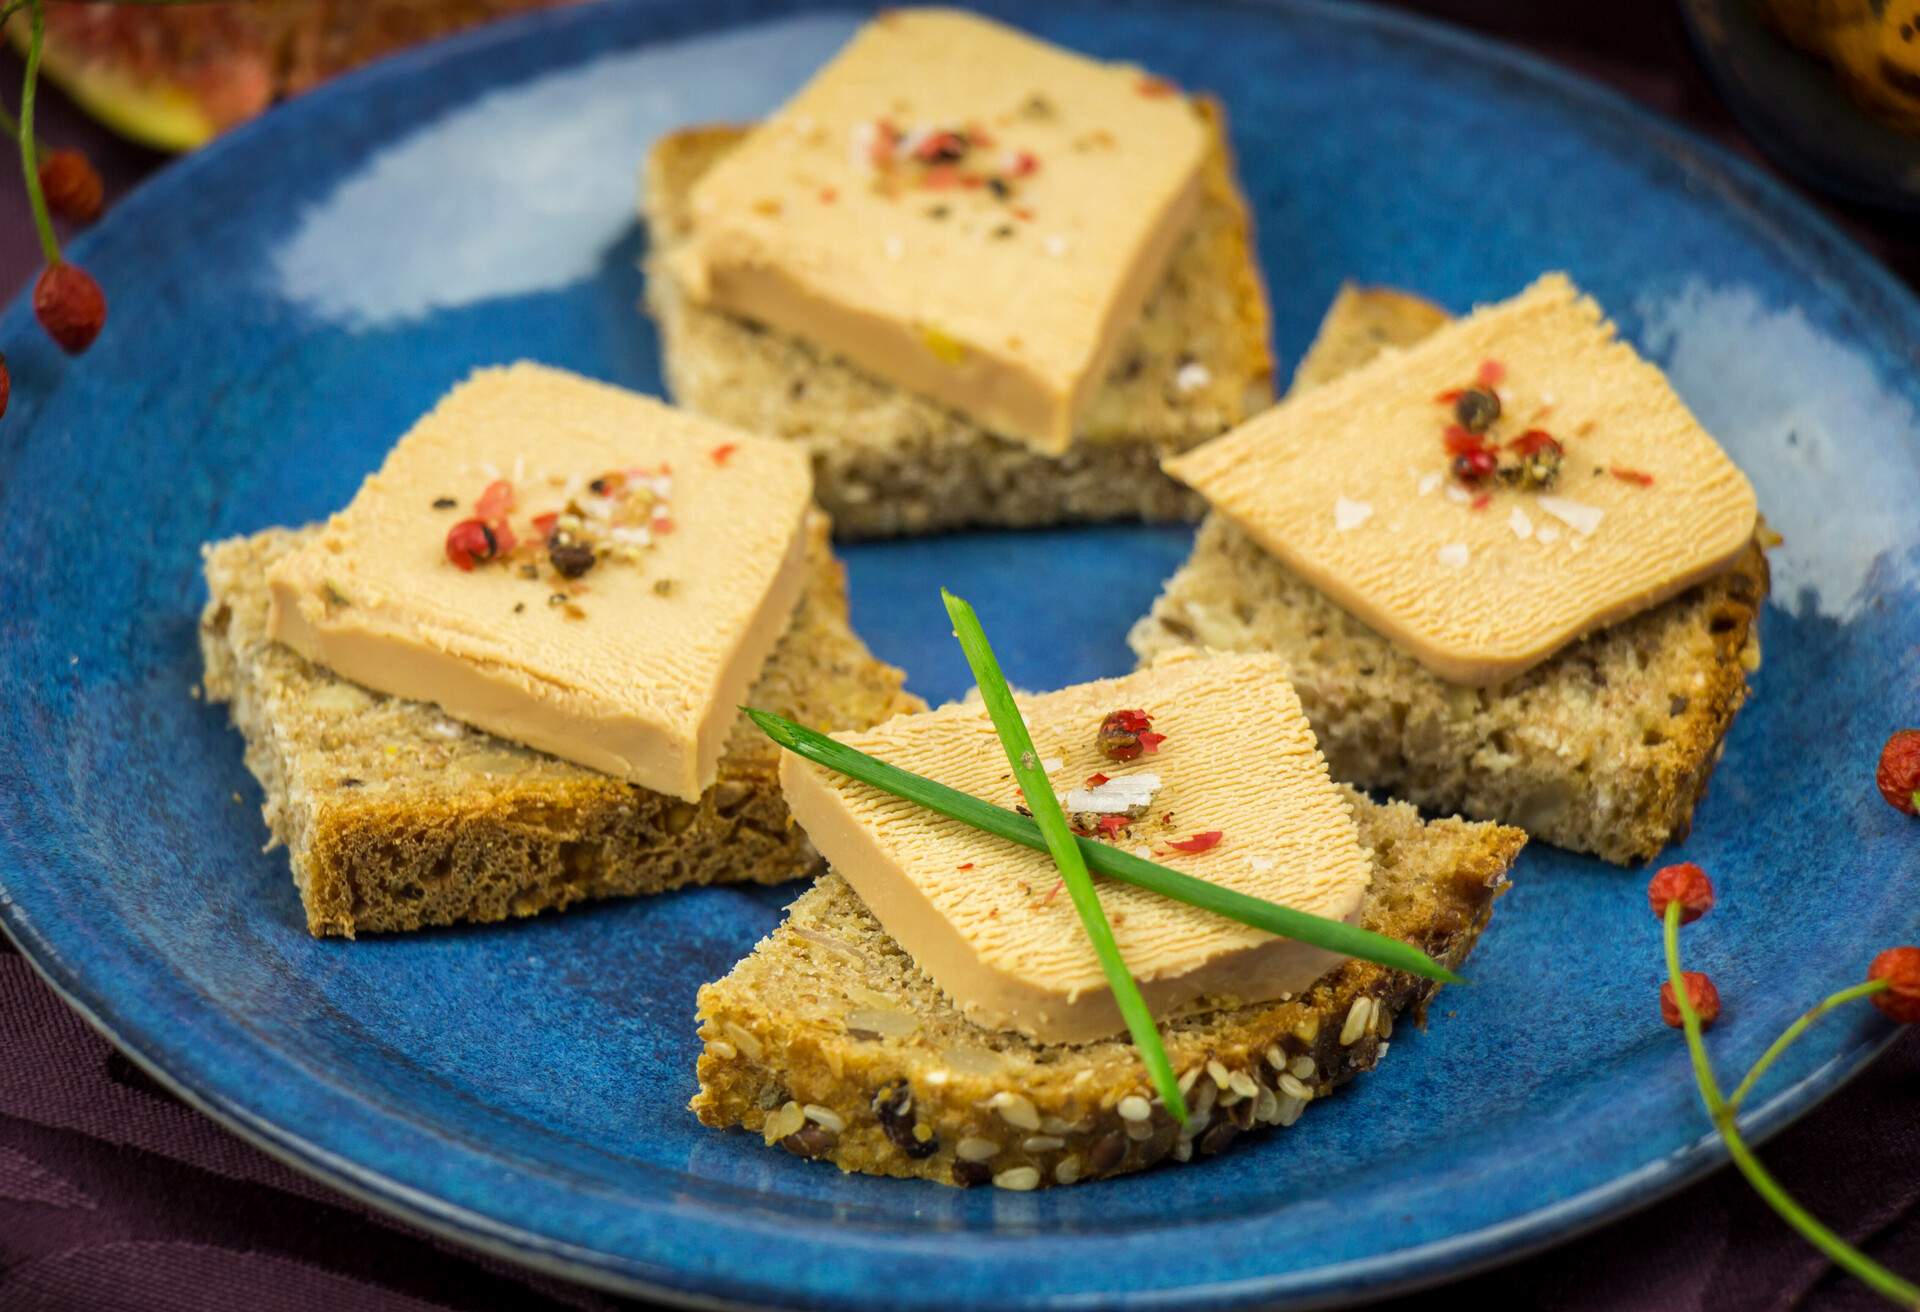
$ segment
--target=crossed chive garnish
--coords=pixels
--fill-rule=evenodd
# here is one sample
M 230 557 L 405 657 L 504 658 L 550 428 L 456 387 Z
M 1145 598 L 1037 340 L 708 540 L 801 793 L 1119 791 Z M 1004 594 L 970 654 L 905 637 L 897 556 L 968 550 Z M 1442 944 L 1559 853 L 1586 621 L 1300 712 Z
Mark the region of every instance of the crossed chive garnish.
M 1073 834 L 977 616 L 968 603 L 943 589 L 942 596 L 963 650 L 1033 818 L 1024 816 L 881 760 L 779 715 L 749 707 L 742 709 L 774 743 L 814 763 L 989 834 L 1052 855 L 1161 1101 L 1182 1125 L 1187 1119 L 1185 1103 L 1152 1016 L 1120 953 L 1089 873 L 1097 873 L 1270 933 L 1439 982 L 1460 983 L 1459 977 L 1413 945 L 1333 919 L 1303 912 L 1182 873 L 1110 845 Z
M 1122 956 L 1092 882 L 1088 866 L 1069 825 L 983 629 L 971 605 L 943 588 L 941 594 L 959 641 L 1034 820 L 1061 875 L 1150 1078 L 1170 1113 L 1183 1127 L 1189 1119 L 1183 1095 L 1148 1006 Z

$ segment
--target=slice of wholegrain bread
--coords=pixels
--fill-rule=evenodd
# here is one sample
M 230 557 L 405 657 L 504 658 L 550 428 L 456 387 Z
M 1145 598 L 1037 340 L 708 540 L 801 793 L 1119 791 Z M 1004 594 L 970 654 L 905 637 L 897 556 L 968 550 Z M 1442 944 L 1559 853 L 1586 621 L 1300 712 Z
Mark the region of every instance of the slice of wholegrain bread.
M 801 1157 L 829 1159 L 844 1170 L 1022 1190 L 1093 1179 L 1218 1153 L 1243 1133 L 1293 1124 L 1308 1104 L 1378 1063 L 1402 1014 L 1420 1020 L 1436 985 L 1368 962 L 1347 961 L 1298 997 L 1164 1022 L 1161 1035 L 1185 1089 L 1191 1118 L 1183 1129 L 1154 1098 L 1145 1070 L 1127 1036 L 1082 1045 L 1044 1045 L 968 1022 L 900 949 L 844 881 L 830 872 L 790 907 L 788 918 L 727 976 L 699 992 L 699 1091 L 691 1107 L 708 1126 L 745 1128 Z M 1418 945 L 1444 963 L 1457 967 L 1472 949 L 1526 837 L 1512 828 L 1454 820 L 1424 822 L 1409 804 L 1377 803 L 1348 789 L 1362 841 L 1374 854 L 1373 882 L 1359 916 L 1363 926 Z
M 797 340 L 687 301 L 657 258 L 688 231 L 687 197 L 693 182 L 745 133 L 734 127 L 691 128 L 660 139 L 647 161 L 643 201 L 651 242 L 645 299 L 660 329 L 665 376 L 678 404 L 751 431 L 806 443 L 814 455 L 816 496 L 843 538 L 923 533 L 967 525 L 1024 526 L 1137 517 L 1155 520 L 1196 519 L 1204 508 L 1197 496 L 1162 473 L 1158 461 L 1225 431 L 1273 401 L 1267 303 L 1253 253 L 1250 217 L 1236 187 L 1220 109 L 1202 100 L 1195 105 L 1214 124 L 1217 145 L 1206 167 L 1203 205 L 1115 360 L 1114 369 L 1094 398 L 1073 449 L 1059 458 L 1043 455 Z
M 1542 840 L 1624 864 L 1644 861 L 1684 836 L 1759 659 L 1757 616 L 1769 587 L 1764 528 L 1731 570 L 1661 605 L 1590 636 L 1505 684 L 1481 691 L 1444 682 L 1288 570 L 1217 513 L 1204 521 L 1191 555 L 1129 637 L 1143 663 L 1174 647 L 1273 652 L 1283 657 L 1335 777 L 1402 797 L 1431 810 L 1506 821 Z M 1348 287 L 1338 296 L 1293 380 L 1294 389 L 1309 387 L 1432 332 L 1449 317 L 1443 310 L 1402 292 Z
M 203 554 L 211 596 L 200 625 L 207 697 L 227 703 L 246 744 L 246 762 L 266 793 L 263 814 L 275 842 L 286 845 L 310 930 L 315 936 L 410 930 L 460 921 L 491 921 L 564 907 L 578 900 L 721 882 L 777 882 L 816 871 L 820 859 L 788 814 L 777 785 L 777 750 L 741 716 L 721 759 L 718 778 L 695 805 L 659 794 L 460 725 L 430 705 L 368 692 L 266 638 L 268 566 L 314 530 L 272 530 L 209 545 Z M 843 572 L 828 550 L 826 523 L 816 514 L 810 529 L 811 580 L 791 622 L 749 696 L 753 703 L 828 729 L 865 727 L 923 704 L 902 690 L 902 672 L 874 659 L 848 625 Z

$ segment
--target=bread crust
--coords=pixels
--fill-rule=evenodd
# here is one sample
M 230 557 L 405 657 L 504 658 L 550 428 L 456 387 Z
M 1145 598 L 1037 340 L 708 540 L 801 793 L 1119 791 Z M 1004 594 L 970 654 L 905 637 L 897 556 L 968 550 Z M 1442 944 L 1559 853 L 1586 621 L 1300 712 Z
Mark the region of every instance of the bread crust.
M 827 1159 L 846 1171 L 1021 1189 L 1073 1183 L 1216 1154 L 1243 1135 L 1293 1123 L 1308 1105 L 1378 1063 L 1400 1018 L 1421 1022 L 1436 985 L 1371 963 L 1349 960 L 1296 999 L 1222 1009 L 1161 1024 L 1170 1059 L 1185 1079 L 1192 1118 L 1184 1131 L 1158 1103 L 1127 1037 L 1080 1045 L 1045 1045 L 969 1023 L 913 964 L 839 877 L 829 873 L 790 907 L 788 918 L 726 977 L 700 990 L 700 1091 L 690 1105 L 704 1124 L 755 1131 L 799 1156 Z M 1450 966 L 1464 961 L 1487 922 L 1525 837 L 1515 828 L 1450 820 L 1425 822 L 1405 803 L 1377 803 L 1348 790 L 1362 839 L 1375 855 L 1374 881 L 1359 917 L 1365 927 L 1414 943 Z
M 1251 215 L 1238 191 L 1221 107 L 1203 99 L 1194 104 L 1214 128 L 1215 148 L 1205 165 L 1202 209 L 1116 357 L 1114 369 L 1091 402 L 1073 449 L 1055 458 L 993 434 L 938 405 L 886 384 L 843 360 L 739 318 L 689 303 L 662 266 L 662 257 L 688 230 L 687 194 L 697 178 L 747 130 L 704 125 L 661 137 L 648 157 L 643 191 L 650 240 L 646 303 L 660 330 L 665 375 L 676 402 L 739 427 L 808 444 L 814 458 L 816 495 L 842 538 L 896 537 L 972 525 L 1026 526 L 1130 518 L 1196 520 L 1204 508 L 1198 497 L 1159 471 L 1160 460 L 1217 435 L 1273 402 L 1267 297 L 1253 252 Z
M 464 921 L 493 921 L 563 908 L 579 900 L 720 882 L 775 883 L 819 870 L 819 856 L 790 820 L 777 785 L 777 750 L 741 716 L 722 756 L 717 780 L 695 804 L 677 800 L 458 725 L 429 705 L 367 692 L 266 638 L 266 568 L 313 530 L 272 530 L 212 544 L 203 551 L 210 595 L 200 627 L 207 697 L 226 703 L 246 742 L 246 761 L 265 793 L 262 811 L 274 844 L 286 846 L 310 931 L 317 936 L 406 931 Z M 815 514 L 809 528 L 810 581 L 792 621 L 750 695 L 754 703 L 828 729 L 865 727 L 923 704 L 902 689 L 902 672 L 873 658 L 848 625 L 844 573 L 828 550 L 825 518 Z

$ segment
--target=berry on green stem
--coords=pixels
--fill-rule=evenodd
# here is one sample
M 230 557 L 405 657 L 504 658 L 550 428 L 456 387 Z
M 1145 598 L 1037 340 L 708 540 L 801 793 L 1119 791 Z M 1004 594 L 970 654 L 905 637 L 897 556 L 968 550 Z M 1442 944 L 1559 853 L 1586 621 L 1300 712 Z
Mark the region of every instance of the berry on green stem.
M 1698 1015 L 1702 1028 L 1709 1027 L 1718 1017 L 1720 1010 L 1720 999 L 1716 988 L 1706 973 L 1687 971 L 1682 975 L 1693 1009 Z M 1660 1010 L 1664 1022 L 1671 1027 L 1682 1028 L 1683 1022 L 1671 981 L 1662 984 L 1660 992 Z
M 77 223 L 90 223 L 99 216 L 103 206 L 104 189 L 101 177 L 84 154 L 72 149 L 53 150 L 39 165 L 39 178 L 48 205 L 55 214 Z
M 1876 773 L 1876 784 L 1883 798 L 1896 809 L 1910 816 L 1920 813 L 1920 729 L 1905 729 L 1892 734 L 1883 748 Z
M 1871 964 L 1868 973 L 1869 981 L 1887 981 L 1887 988 L 1871 997 L 1873 1005 L 1895 1022 L 1901 1024 L 1920 1024 L 1920 946 L 1900 946 L 1882 951 Z
M 69 354 L 80 354 L 87 350 L 103 328 L 107 310 L 105 297 L 96 281 L 80 267 L 62 260 L 45 267 L 35 286 L 33 302 L 36 316 L 49 337 Z
M 1653 876 L 1648 885 L 1649 903 L 1656 918 L 1664 918 L 1669 903 L 1679 902 L 1681 906 L 1681 924 L 1688 924 L 1703 917 L 1714 905 L 1714 891 L 1710 880 L 1702 868 L 1695 863 L 1685 862 L 1664 867 Z

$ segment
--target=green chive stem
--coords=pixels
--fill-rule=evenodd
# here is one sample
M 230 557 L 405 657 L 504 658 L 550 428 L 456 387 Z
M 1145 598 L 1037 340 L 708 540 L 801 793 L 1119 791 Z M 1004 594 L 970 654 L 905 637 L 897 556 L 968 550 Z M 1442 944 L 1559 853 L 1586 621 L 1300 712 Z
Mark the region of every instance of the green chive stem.
M 1411 944 L 1332 919 L 1303 912 L 1200 879 L 1091 839 L 1075 839 L 1091 871 L 1277 935 L 1439 982 L 1460 983 L 1459 977 Z M 763 710 L 742 708 L 772 741 L 812 762 L 994 836 L 1036 850 L 1049 850 L 1034 820 L 880 760 L 810 728 Z
M 1699 1015 L 1692 1004 L 1681 969 L 1678 940 L 1682 906 L 1677 899 L 1667 904 L 1664 920 L 1665 953 L 1670 985 L 1681 1017 L 1697 1083 L 1710 1118 L 1726 1144 L 1735 1165 L 1768 1205 L 1802 1236 L 1841 1267 L 1896 1305 L 1910 1309 L 1920 1309 L 1920 1288 L 1881 1267 L 1822 1224 L 1781 1188 L 1761 1165 L 1738 1131 L 1736 1111 L 1722 1097 L 1704 1047 Z
M 33 0 L 30 12 L 31 22 L 29 48 L 26 55 L 20 113 L 16 131 L 26 187 L 37 233 L 47 266 L 51 267 L 61 262 L 61 253 L 39 177 L 35 136 L 33 128 L 37 81 L 44 40 L 44 15 L 40 2 Z
M 1089 937 L 1140 1056 L 1163 1103 L 1180 1125 L 1189 1119 L 1182 1093 L 1151 1013 L 1121 955 L 1083 857 L 1049 781 L 1029 733 L 972 606 L 943 588 L 941 595 L 984 702 L 1008 756 L 1013 772 Z
M 1824 1014 L 1848 1002 L 1884 991 L 1889 985 L 1889 980 L 1879 979 L 1862 982 L 1833 994 L 1795 1020 L 1760 1057 L 1726 1101 L 1730 1109 L 1737 1111 L 1750 1091 L 1764 1073 L 1792 1042 Z

